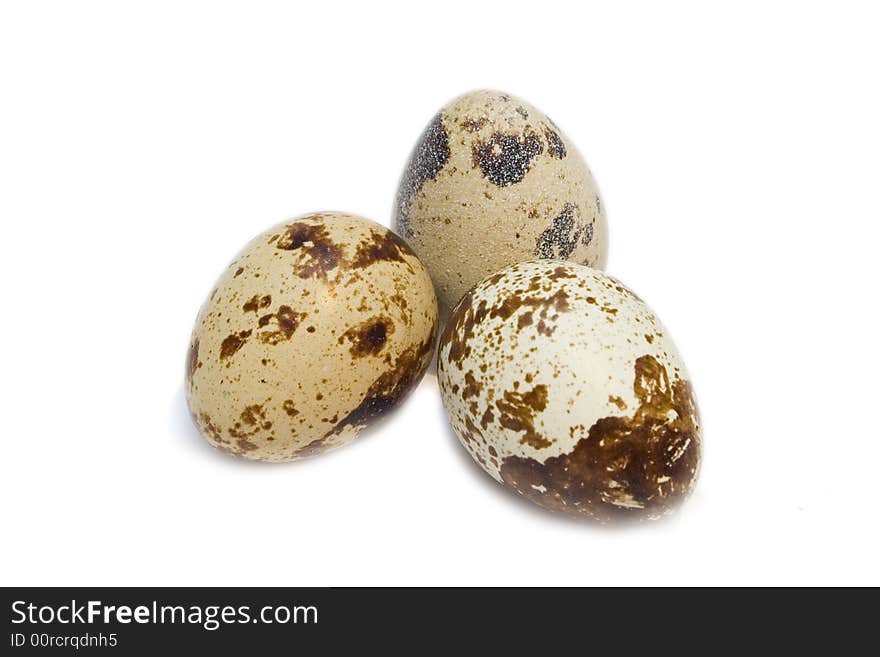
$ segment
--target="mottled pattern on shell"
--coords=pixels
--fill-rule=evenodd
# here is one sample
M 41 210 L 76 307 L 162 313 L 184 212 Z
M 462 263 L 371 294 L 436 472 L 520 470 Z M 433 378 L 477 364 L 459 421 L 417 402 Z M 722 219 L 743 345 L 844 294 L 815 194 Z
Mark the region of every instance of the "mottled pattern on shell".
M 395 230 L 408 241 L 425 264 L 436 285 L 442 322 L 462 295 L 482 278 L 508 265 L 537 258 L 564 259 L 598 268 L 604 267 L 607 249 L 607 229 L 604 211 L 595 182 L 582 156 L 555 124 L 535 107 L 510 95 L 495 91 L 476 91 L 455 99 L 433 118 L 418 141 L 405 168 L 397 193 L 394 217 Z
M 353 215 L 326 212 L 307 215 L 274 226 L 248 244 L 220 278 L 196 319 L 186 364 L 186 397 L 196 426 L 211 444 L 232 454 L 255 460 L 286 461 L 318 454 L 352 441 L 360 430 L 400 403 L 422 378 L 431 359 L 437 324 L 437 305 L 429 275 L 410 248 L 392 232 L 378 224 Z
M 669 335 L 650 308 L 617 280 L 590 268 L 562 261 L 543 260 L 513 265 L 482 281 L 460 301 L 447 325 L 439 346 L 438 378 L 443 401 L 454 430 L 472 457 L 495 479 L 547 509 L 602 522 L 623 518 L 654 519 L 674 509 L 692 491 L 700 465 L 701 431 L 698 411 L 686 369 Z

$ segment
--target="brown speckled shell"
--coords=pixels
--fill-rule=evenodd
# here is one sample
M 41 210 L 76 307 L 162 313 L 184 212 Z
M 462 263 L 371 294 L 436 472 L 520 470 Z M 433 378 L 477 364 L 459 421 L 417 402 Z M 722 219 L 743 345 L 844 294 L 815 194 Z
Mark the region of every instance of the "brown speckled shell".
M 461 296 L 482 278 L 510 264 L 540 258 L 554 258 L 604 268 L 607 250 L 607 224 L 597 188 L 587 164 L 571 142 L 548 117 L 527 102 L 497 91 L 476 91 L 459 97 L 443 108 L 424 131 L 405 169 L 398 190 L 394 216 L 394 229 L 407 240 L 428 268 L 436 286 L 442 323 Z
M 429 275 L 409 247 L 386 227 L 356 216 L 329 212 L 303 216 L 274 226 L 247 245 L 222 276 L 198 315 L 191 340 L 186 369 L 186 393 L 190 411 L 201 433 L 214 446 L 251 460 L 286 461 L 317 454 L 352 441 L 360 429 L 401 401 L 419 383 L 430 361 L 437 324 L 437 305 Z
M 668 333 L 651 310 L 633 293 L 611 277 L 590 268 L 562 261 L 543 260 L 514 265 L 482 281 L 460 301 L 447 325 L 439 347 L 438 379 L 443 401 L 455 431 L 473 458 L 495 479 L 547 509 L 602 522 L 623 518 L 654 519 L 670 511 L 692 491 L 700 465 L 701 431 L 698 411 L 686 369 Z

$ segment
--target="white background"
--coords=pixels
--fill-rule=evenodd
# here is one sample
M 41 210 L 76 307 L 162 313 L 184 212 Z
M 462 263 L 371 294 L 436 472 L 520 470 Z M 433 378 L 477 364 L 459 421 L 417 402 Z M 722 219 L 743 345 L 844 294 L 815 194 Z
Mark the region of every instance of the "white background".
M 2 228 L 2 410 L 0 583 L 8 585 L 719 584 L 880 584 L 877 498 L 880 466 L 877 257 L 880 219 L 880 110 L 878 17 L 865 4 L 693 3 L 445 2 L 380 3 L 4 2 L 0 11 L 0 224 Z M 211 449 L 190 425 L 182 393 L 184 354 L 195 313 L 221 271 L 246 240 L 275 222 L 313 209 L 346 209 L 388 224 L 399 173 L 422 127 L 450 97 L 485 86 L 522 96 L 551 115 L 585 155 L 600 185 L 611 228 L 609 269 L 648 301 L 671 331 L 691 371 L 705 423 L 704 467 L 694 497 L 670 520 L 637 528 L 602 528 L 553 516 L 514 497 L 481 472 L 448 429 L 433 375 L 389 422 L 354 445 L 312 460 L 278 466 L 240 462 Z

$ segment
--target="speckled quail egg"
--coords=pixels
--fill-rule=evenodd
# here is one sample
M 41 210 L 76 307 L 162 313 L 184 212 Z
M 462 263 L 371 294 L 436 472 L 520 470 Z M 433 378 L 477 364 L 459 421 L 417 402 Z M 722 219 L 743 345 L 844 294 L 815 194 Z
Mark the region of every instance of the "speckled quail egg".
M 397 193 L 394 215 L 394 229 L 410 244 L 429 270 L 436 286 L 442 323 L 461 296 L 481 279 L 511 264 L 543 257 L 567 260 L 603 269 L 607 250 L 607 227 L 603 207 L 591 172 L 573 144 L 547 116 L 525 101 L 498 91 L 475 91 L 453 100 L 435 116 L 419 139 L 406 166 Z
M 420 381 L 431 359 L 437 324 L 437 304 L 430 277 L 411 249 L 395 234 L 377 223 L 349 214 L 327 212 L 307 215 L 274 226 L 250 242 L 222 275 L 198 315 L 192 335 L 186 369 L 186 394 L 191 414 L 204 437 L 216 447 L 244 458 L 269 461 L 286 461 L 321 453 L 352 441 L 363 428 L 400 402 Z
M 644 302 L 615 279 L 591 268 L 563 261 L 541 260 L 513 265 L 480 282 L 460 301 L 447 325 L 439 346 L 438 378 L 443 400 L 454 430 L 469 453 L 493 478 L 546 509 L 603 522 L 621 518 L 654 519 L 671 510 L 692 491 L 700 464 L 701 430 L 696 402 L 685 366 L 665 328 Z

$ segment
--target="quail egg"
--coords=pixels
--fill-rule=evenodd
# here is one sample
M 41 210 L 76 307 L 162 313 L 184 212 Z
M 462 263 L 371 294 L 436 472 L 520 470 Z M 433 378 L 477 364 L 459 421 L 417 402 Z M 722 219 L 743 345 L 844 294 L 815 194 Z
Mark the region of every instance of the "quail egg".
M 699 414 L 687 370 L 666 329 L 643 301 L 615 279 L 591 268 L 563 261 L 541 260 L 513 265 L 483 280 L 464 296 L 452 314 L 439 344 L 438 378 L 444 405 L 457 435 L 468 452 L 493 478 L 546 509 L 602 522 L 623 518 L 653 519 L 668 513 L 693 489 L 700 464 L 701 434 Z
M 360 430 L 400 402 L 420 381 L 431 358 L 437 324 L 437 305 L 430 277 L 412 250 L 389 229 L 363 218 L 344 213 L 326 212 L 306 215 L 276 225 L 252 240 L 222 275 L 198 315 L 191 339 L 186 367 L 185 388 L 189 408 L 199 430 L 212 445 L 243 458 L 270 461 L 287 461 L 321 453 L 352 441 Z
M 435 116 L 419 139 L 406 166 L 397 193 L 394 214 L 394 229 L 410 244 L 428 268 L 437 289 L 441 322 L 467 290 L 486 276 L 510 264 L 540 258 L 567 260 L 603 269 L 607 250 L 607 228 L 603 206 L 591 172 L 573 144 L 547 116 L 525 101 L 498 91 L 475 91 L 453 100 Z

